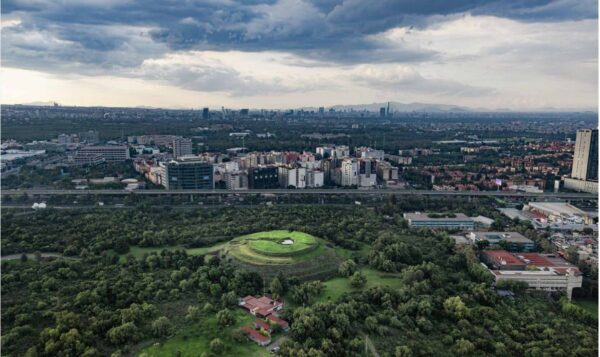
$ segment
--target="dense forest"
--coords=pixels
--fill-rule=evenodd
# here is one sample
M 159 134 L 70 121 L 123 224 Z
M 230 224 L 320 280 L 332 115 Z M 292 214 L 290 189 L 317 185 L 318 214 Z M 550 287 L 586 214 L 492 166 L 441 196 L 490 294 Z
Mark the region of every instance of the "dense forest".
M 410 229 L 401 217 L 401 207 L 407 203 L 391 201 L 378 208 L 300 207 L 197 210 L 156 210 L 144 208 L 125 210 L 51 210 L 29 214 L 3 211 L 3 254 L 31 253 L 2 263 L 2 355 L 52 356 L 153 355 L 152 348 L 181 338 L 179 354 L 186 355 L 185 341 L 207 335 L 206 347 L 189 355 L 215 356 L 244 355 L 261 351 L 234 327 L 247 317 L 237 307 L 238 296 L 269 293 L 283 298 L 290 303 L 283 316 L 292 323 L 287 339 L 281 346 L 280 354 L 286 356 L 336 356 L 363 355 L 367 344 L 382 356 L 597 356 L 597 317 L 560 295 L 529 291 L 518 285 L 505 287 L 515 292 L 515 297 L 502 297 L 497 294 L 487 270 L 480 265 L 472 248 L 456 246 L 446 233 Z M 325 239 L 346 261 L 340 265 L 340 279 L 348 279 L 352 288 L 334 300 L 324 299 L 323 292 L 329 282 L 306 282 L 280 275 L 270 281 L 263 281 L 258 274 L 240 269 L 215 254 L 193 254 L 195 248 L 211 246 L 242 234 L 271 229 L 292 229 L 306 232 Z M 373 275 L 365 275 L 364 271 L 373 271 L 395 282 L 395 287 L 373 284 Z M 482 213 L 487 209 L 465 204 L 462 210 Z M 461 208 L 439 201 L 433 204 L 451 211 Z M 58 253 L 59 257 L 46 257 L 49 252 Z

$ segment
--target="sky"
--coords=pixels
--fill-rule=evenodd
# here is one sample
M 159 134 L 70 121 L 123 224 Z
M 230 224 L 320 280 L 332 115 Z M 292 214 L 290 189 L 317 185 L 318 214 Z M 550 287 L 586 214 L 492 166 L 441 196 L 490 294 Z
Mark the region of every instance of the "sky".
M 1 102 L 6 104 L 54 101 L 64 105 L 143 106 L 174 108 L 226 107 L 239 108 L 298 108 L 392 101 L 449 104 L 474 108 L 524 110 L 544 108 L 598 110 L 598 6 L 595 0 L 265 0 L 4 0 L 0 3 L 2 17 L 0 87 Z

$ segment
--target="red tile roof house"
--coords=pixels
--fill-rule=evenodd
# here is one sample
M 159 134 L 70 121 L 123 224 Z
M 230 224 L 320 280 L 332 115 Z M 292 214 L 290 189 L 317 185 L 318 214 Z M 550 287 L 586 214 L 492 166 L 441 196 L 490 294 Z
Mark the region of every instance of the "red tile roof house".
M 271 299 L 265 296 L 258 298 L 251 296 L 245 296 L 238 305 L 246 309 L 253 315 L 261 317 L 265 317 L 276 311 L 280 311 L 283 307 L 283 303 L 279 301 Z
M 271 343 L 271 341 L 270 337 L 266 336 L 265 336 L 261 334 L 250 326 L 245 326 L 241 329 L 248 337 L 248 338 L 255 342 L 261 346 L 266 346 Z
M 289 329 L 289 323 L 285 320 L 284 320 L 273 314 L 272 314 L 268 316 L 267 317 L 266 319 L 272 323 L 273 323 L 280 326 L 283 330 L 284 331 L 288 331 Z
M 259 330 L 261 329 L 269 333 L 271 333 L 271 325 L 265 321 L 261 320 L 256 320 L 254 323 L 254 327 Z

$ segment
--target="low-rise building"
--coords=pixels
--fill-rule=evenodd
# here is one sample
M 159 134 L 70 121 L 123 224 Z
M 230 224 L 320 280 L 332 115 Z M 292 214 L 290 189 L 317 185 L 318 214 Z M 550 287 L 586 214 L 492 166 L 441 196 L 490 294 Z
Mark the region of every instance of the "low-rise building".
M 241 328 L 242 332 L 246 334 L 249 339 L 255 342 L 261 346 L 266 346 L 270 344 L 272 339 L 268 336 L 262 334 L 258 331 L 254 329 L 250 326 L 245 326 Z
M 598 194 L 598 182 L 591 180 L 582 180 L 571 178 L 564 178 L 564 188 L 567 189 L 577 191 Z
M 101 154 L 87 153 L 78 152 L 72 157 L 70 157 L 70 161 L 73 165 L 78 166 L 95 166 L 106 162 L 105 158 Z
M 555 222 L 576 223 L 593 224 L 593 218 L 586 212 L 580 209 L 575 206 L 565 202 L 531 202 L 523 208 L 525 209 L 523 210 L 539 214 L 540 218 L 544 218 L 550 221 Z
M 476 232 L 471 232 L 466 235 L 474 244 L 480 241 L 488 241 L 492 245 L 501 245 L 510 251 L 522 251 L 529 252 L 535 250 L 535 243 L 517 232 L 486 232 L 478 231 Z
M 538 290 L 553 291 L 565 290 L 569 301 L 571 298 L 573 289 L 582 286 L 583 277 L 579 269 L 557 256 L 550 254 L 526 253 L 512 253 L 502 250 L 487 250 L 480 252 L 480 258 L 482 262 L 486 264 L 497 282 L 503 280 L 519 281 L 527 283 L 529 288 Z
M 79 150 L 78 154 L 85 155 L 99 155 L 103 158 L 108 162 L 115 162 L 124 161 L 130 158 L 129 153 L 129 148 L 124 145 L 106 145 L 104 146 L 88 146 L 84 147 Z
M 404 219 L 408 220 L 409 226 L 417 228 L 446 229 L 452 229 L 473 230 L 475 226 L 473 219 L 461 213 L 444 215 L 431 214 L 418 212 L 413 213 L 404 213 Z
M 289 324 L 287 321 L 280 318 L 274 314 L 272 314 L 266 317 L 269 322 L 279 326 L 281 327 L 283 331 L 288 331 L 289 329 Z
M 271 333 L 271 325 L 265 321 L 263 320 L 255 320 L 254 324 L 254 328 L 258 330 L 263 330 L 268 333 Z
M 284 305 L 283 302 L 269 298 L 270 297 L 263 296 L 259 298 L 250 295 L 245 297 L 239 302 L 239 306 L 249 311 L 253 315 L 261 317 L 266 317 L 273 313 L 282 309 Z

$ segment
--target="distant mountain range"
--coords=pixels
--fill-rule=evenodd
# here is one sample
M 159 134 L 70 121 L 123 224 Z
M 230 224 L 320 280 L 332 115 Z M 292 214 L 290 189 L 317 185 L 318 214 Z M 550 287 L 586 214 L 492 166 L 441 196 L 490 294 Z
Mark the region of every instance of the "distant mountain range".
M 490 108 L 471 108 L 462 106 L 454 105 L 430 103 L 421 103 L 417 102 L 409 103 L 405 103 L 390 101 L 389 104 L 391 112 L 401 112 L 405 113 L 412 112 L 434 113 L 455 112 L 548 112 L 597 112 L 598 108 L 562 108 L 546 107 L 524 110 L 504 108 L 488 109 Z M 380 103 L 345 105 L 337 105 L 325 107 L 326 110 L 333 109 L 336 111 L 360 111 L 379 112 L 380 108 L 387 108 L 388 102 L 380 102 Z M 164 108 L 141 105 L 129 108 L 148 109 L 198 110 L 202 108 L 178 107 L 172 107 Z M 30 106 L 49 106 L 60 105 L 52 101 L 24 103 L 19 105 Z M 318 107 L 302 107 L 301 109 L 309 111 L 318 111 Z M 261 108 L 254 108 L 250 110 L 257 110 Z M 106 106 L 97 106 L 101 108 Z
M 456 112 L 472 111 L 470 108 L 460 106 L 440 104 L 420 103 L 411 103 L 389 102 L 390 111 L 393 112 Z M 351 105 L 337 105 L 330 107 L 337 111 L 351 110 L 360 111 L 366 110 L 372 112 L 379 112 L 380 108 L 384 107 L 387 108 L 388 102 L 384 102 L 382 103 L 363 104 Z
M 486 108 L 472 108 L 455 105 L 428 103 L 404 103 L 389 101 L 390 112 L 428 112 L 432 113 L 455 112 L 587 112 L 597 112 L 596 108 L 563 108 L 545 107 L 526 110 L 503 108 L 492 109 Z M 361 111 L 379 112 L 380 108 L 387 108 L 388 102 L 383 102 L 379 103 L 364 104 L 350 105 L 335 105 L 327 108 L 327 110 L 332 108 L 338 111 L 350 110 Z

